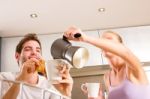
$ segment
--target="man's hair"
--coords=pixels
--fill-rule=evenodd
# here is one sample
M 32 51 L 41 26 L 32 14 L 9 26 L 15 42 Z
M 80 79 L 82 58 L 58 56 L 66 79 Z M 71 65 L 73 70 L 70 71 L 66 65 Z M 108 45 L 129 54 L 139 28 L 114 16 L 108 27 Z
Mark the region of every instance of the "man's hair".
M 17 44 L 16 48 L 16 52 L 20 54 L 23 48 L 23 45 L 27 42 L 31 40 L 38 42 L 38 44 L 39 44 L 41 49 L 42 49 L 41 46 L 41 45 L 40 41 L 35 33 L 30 33 L 26 34 L 23 38 L 23 40 L 22 38 L 18 44 Z

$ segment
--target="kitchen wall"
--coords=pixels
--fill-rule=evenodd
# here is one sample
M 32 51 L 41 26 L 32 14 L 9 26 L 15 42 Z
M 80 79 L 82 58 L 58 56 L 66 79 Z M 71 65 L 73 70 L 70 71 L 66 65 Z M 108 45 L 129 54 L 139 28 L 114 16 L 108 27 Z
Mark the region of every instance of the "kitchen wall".
M 0 73 L 1 71 L 1 36 L 0 38 Z
M 149 45 L 150 39 L 149 40 L 150 34 L 150 26 L 142 26 L 140 27 L 131 27 L 125 28 L 109 29 L 106 30 L 112 30 L 118 32 L 123 37 L 125 45 L 131 49 L 139 58 L 142 61 L 140 62 L 150 61 L 150 43 Z M 1 71 L 18 71 L 19 69 L 17 63 L 15 59 L 15 48 L 17 44 L 22 37 L 10 37 L 8 38 L 3 38 L 1 39 L 2 43 L 1 48 Z M 100 49 L 88 44 L 82 43 L 72 42 L 73 45 L 77 45 L 85 47 L 89 50 L 90 56 L 89 62 L 85 65 L 87 66 L 100 65 L 108 64 L 107 63 L 104 57 L 102 56 L 101 51 Z M 52 58 L 50 51 L 50 47 L 53 41 L 57 39 L 62 37 L 62 34 L 60 33 L 56 34 L 40 35 L 39 36 L 39 37 L 41 41 L 43 49 L 42 53 L 44 58 L 47 60 Z M 101 34 L 104 30 L 95 30 L 91 31 L 85 31 L 88 35 L 99 38 Z

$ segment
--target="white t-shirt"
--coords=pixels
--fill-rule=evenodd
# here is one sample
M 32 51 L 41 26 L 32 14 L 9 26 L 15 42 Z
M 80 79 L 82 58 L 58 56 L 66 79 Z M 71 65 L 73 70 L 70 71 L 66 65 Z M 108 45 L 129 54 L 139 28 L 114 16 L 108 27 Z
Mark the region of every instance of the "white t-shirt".
M 54 87 L 54 86 L 47 81 L 46 78 L 40 75 L 39 76 L 38 84 L 33 87 L 26 85 L 23 84 L 22 88 L 20 88 L 21 91 L 19 93 L 17 97 L 17 99 L 43 99 L 43 96 L 44 96 L 44 99 L 61 99 L 61 97 L 53 93 L 51 93 L 48 91 L 44 91 L 44 94 L 45 95 L 42 95 L 42 91 L 44 90 L 41 89 L 49 89 L 54 91 L 59 94 L 60 94 Z M 0 75 L 0 79 L 3 79 L 15 81 L 15 80 L 17 73 L 7 72 L 1 72 Z M 12 83 L 8 82 L 1 82 L 0 80 L 0 96 L 2 96 L 7 92 L 10 87 L 11 87 Z

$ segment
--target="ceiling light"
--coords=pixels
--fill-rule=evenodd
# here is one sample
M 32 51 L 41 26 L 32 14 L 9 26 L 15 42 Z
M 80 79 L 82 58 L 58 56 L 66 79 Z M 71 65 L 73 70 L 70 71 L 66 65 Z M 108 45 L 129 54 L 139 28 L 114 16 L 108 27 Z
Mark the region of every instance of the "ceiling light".
M 98 11 L 101 12 L 105 12 L 105 8 L 99 8 Z
M 35 13 L 29 15 L 31 16 L 29 17 L 33 18 L 37 18 L 39 16 Z

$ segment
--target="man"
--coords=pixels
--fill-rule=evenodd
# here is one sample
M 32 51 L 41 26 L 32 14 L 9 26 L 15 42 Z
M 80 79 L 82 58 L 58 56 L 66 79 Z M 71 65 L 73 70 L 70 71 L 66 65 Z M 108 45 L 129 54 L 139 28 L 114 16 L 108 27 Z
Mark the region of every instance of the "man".
M 59 82 L 60 83 L 53 85 L 56 87 L 54 87 L 47 81 L 45 76 L 39 75 L 36 69 L 40 66 L 39 61 L 40 60 L 42 59 L 41 52 L 41 44 L 36 34 L 28 34 L 24 36 L 24 37 L 18 44 L 16 47 L 16 51 L 15 56 L 18 63 L 20 69 L 19 73 L 1 73 L 0 77 L 1 79 L 5 79 L 17 81 L 21 82 L 41 88 L 49 88 L 53 90 L 53 89 L 57 89 L 58 92 L 69 97 L 71 96 L 73 81 L 69 73 L 69 69 L 64 66 L 60 71 L 59 69 L 61 76 L 62 74 L 62 80 L 57 82 Z M 4 93 L 3 99 L 22 99 L 23 96 L 23 99 L 40 99 L 41 95 L 41 91 L 33 90 L 33 88 L 26 87 L 22 89 L 25 92 L 21 94 L 20 93 L 20 84 L 13 84 L 7 83 L 2 86 L 4 91 L 3 90 L 2 94 Z M 49 99 L 56 99 L 56 95 L 52 94 L 47 96 L 48 98 Z

